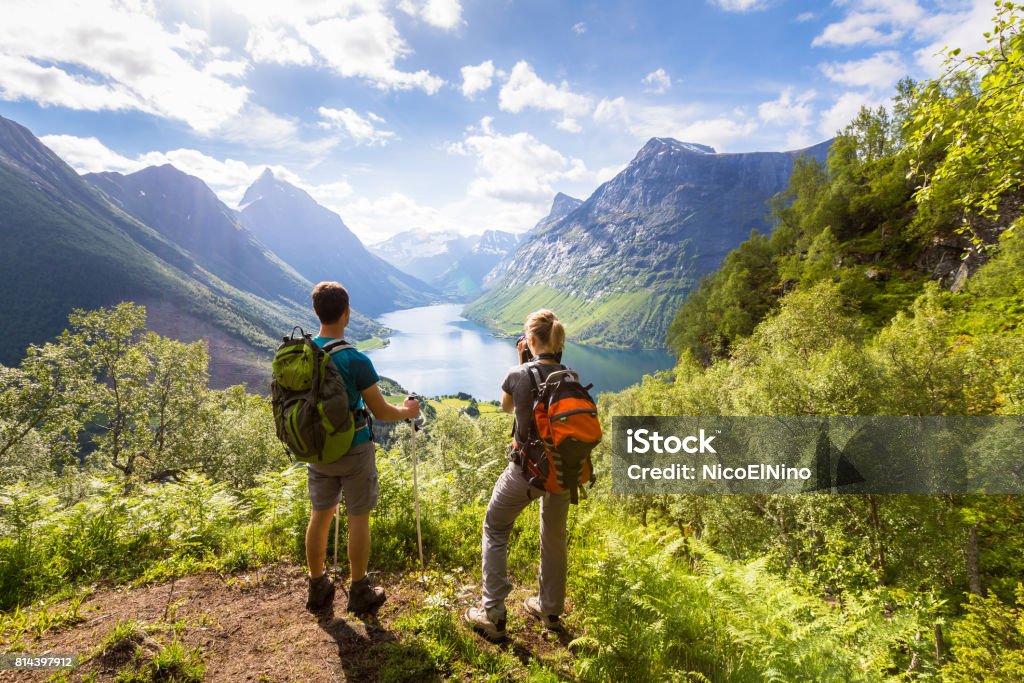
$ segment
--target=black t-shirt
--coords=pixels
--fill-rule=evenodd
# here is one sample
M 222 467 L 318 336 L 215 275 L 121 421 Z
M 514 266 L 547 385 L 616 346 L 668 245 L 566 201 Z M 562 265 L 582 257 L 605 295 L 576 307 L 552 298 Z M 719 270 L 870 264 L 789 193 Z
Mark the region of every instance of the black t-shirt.
M 520 443 L 525 443 L 529 438 L 529 430 L 532 423 L 534 396 L 529 367 L 537 367 L 542 381 L 552 372 L 565 367 L 559 364 L 547 364 L 540 361 L 533 361 L 528 363 L 515 366 L 510 368 L 501 386 L 502 390 L 512 396 L 514 405 L 516 422 L 516 440 Z

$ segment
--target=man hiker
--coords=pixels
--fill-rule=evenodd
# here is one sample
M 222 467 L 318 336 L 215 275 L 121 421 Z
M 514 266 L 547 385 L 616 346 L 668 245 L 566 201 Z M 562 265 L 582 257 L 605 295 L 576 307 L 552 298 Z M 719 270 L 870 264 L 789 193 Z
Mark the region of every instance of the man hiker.
M 358 614 L 372 611 L 386 600 L 384 588 L 372 585 L 367 575 L 370 547 L 369 513 L 376 507 L 379 491 L 375 452 L 370 421 L 365 410 L 381 421 L 399 421 L 419 417 L 419 401 L 409 398 L 398 408 L 385 400 L 378 386 L 379 377 L 370 359 L 354 348 L 344 348 L 331 356 L 345 381 L 350 405 L 355 413 L 356 429 L 351 448 L 345 456 L 329 464 L 308 463 L 308 487 L 312 511 L 306 534 L 306 556 L 310 574 L 306 607 L 311 611 L 317 611 L 332 603 L 335 589 L 325 567 L 329 527 L 343 496 L 348 526 L 348 554 L 351 578 L 347 610 Z M 312 291 L 313 308 L 321 324 L 318 335 L 312 341 L 322 348 L 334 339 L 343 339 L 351 312 L 348 291 L 338 282 L 320 282 Z

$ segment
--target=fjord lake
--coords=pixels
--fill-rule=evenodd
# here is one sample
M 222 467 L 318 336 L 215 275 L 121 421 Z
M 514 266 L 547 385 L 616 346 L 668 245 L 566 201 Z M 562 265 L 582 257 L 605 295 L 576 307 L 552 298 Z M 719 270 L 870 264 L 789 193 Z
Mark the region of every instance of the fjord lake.
M 463 317 L 461 304 L 440 304 L 390 312 L 379 316 L 378 322 L 394 330 L 387 347 L 367 352 L 379 375 L 393 379 L 409 391 L 428 396 L 434 396 L 464 392 L 482 400 L 501 399 L 500 385 L 510 367 L 517 363 L 514 339 L 495 337 L 490 330 Z M 593 395 L 603 391 L 617 391 L 640 381 L 643 375 L 672 367 L 675 358 L 667 352 L 604 349 L 567 343 L 564 350 L 563 363 L 576 370 L 584 383 L 594 383 Z

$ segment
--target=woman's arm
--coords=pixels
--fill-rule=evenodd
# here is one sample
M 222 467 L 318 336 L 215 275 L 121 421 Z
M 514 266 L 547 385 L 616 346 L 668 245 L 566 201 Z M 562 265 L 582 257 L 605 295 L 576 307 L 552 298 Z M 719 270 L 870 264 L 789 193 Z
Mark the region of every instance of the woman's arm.
M 374 384 L 361 392 L 364 402 L 375 418 L 387 422 L 395 422 L 418 417 L 420 410 L 420 403 L 415 399 L 407 398 L 401 407 L 394 406 L 386 401 L 380 391 L 378 384 Z
M 501 403 L 501 407 L 504 412 L 509 413 L 514 413 L 514 403 L 513 398 L 508 392 L 503 392 Z

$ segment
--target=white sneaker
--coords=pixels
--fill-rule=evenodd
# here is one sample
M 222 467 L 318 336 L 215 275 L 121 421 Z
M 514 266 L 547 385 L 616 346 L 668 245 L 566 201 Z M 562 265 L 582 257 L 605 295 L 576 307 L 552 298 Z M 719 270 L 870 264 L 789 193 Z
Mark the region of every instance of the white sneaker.
M 499 642 L 506 638 L 506 613 L 504 608 L 494 608 L 486 609 L 481 605 L 469 607 L 464 614 L 464 619 L 473 629 L 492 641 Z
M 541 602 L 538 596 L 530 596 L 524 602 L 524 607 L 529 614 L 540 621 L 546 630 L 557 632 L 561 632 L 564 628 L 559 616 L 554 614 L 544 614 L 542 609 Z

